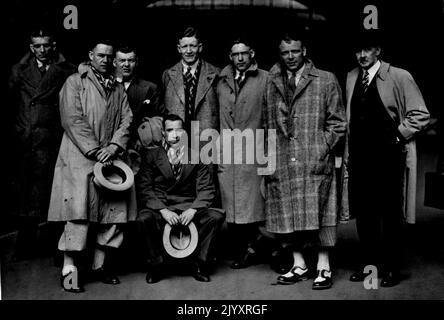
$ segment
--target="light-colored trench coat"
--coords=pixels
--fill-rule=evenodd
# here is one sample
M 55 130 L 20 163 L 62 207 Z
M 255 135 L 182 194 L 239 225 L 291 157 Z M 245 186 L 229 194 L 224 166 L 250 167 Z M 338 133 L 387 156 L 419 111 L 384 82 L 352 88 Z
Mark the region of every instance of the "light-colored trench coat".
M 337 222 L 337 215 L 338 209 L 335 170 L 335 158 L 333 149 L 345 132 L 345 109 L 342 102 L 341 90 L 336 78 L 332 73 L 317 69 L 308 59 L 290 105 L 286 101 L 285 87 L 280 64 L 276 64 L 270 71 L 266 95 L 267 104 L 264 117 L 266 121 L 267 129 L 276 129 L 277 138 L 276 149 L 276 170 L 273 175 L 265 176 L 266 188 L 266 225 L 267 231 L 278 233 L 289 233 L 302 230 L 315 230 L 321 227 L 335 226 Z
M 235 84 L 233 67 L 230 65 L 222 70 L 217 88 L 220 110 L 220 129 L 222 134 L 224 129 L 234 130 L 239 129 L 242 133 L 246 129 L 252 129 L 255 144 L 253 149 L 248 149 L 244 139 L 242 146 L 234 147 L 234 143 L 231 144 L 231 164 L 221 163 L 218 168 L 218 174 L 223 208 L 226 210 L 226 222 L 242 224 L 265 221 L 264 210 L 264 199 L 260 191 L 262 176 L 257 174 L 258 164 L 246 164 L 247 153 L 254 154 L 257 148 L 263 147 L 263 143 L 256 140 L 256 129 L 263 129 L 263 98 L 266 86 L 268 72 L 257 68 L 255 63 L 246 71 L 244 83 L 240 92 Z M 243 164 L 233 164 L 233 157 L 236 152 L 242 155 Z M 221 150 L 224 152 L 229 150 Z
M 60 93 L 60 111 L 62 125 L 65 131 L 63 136 L 55 169 L 48 220 L 53 221 L 86 220 L 104 223 L 120 223 L 135 219 L 136 211 L 135 193 L 134 189 L 118 194 L 110 194 L 98 189 L 92 181 L 93 166 L 97 162 L 86 157 L 88 152 L 111 143 L 118 145 L 125 150 L 129 137 L 128 128 L 132 119 L 132 114 L 124 88 L 121 84 L 116 84 L 112 91 L 107 96 L 103 88 L 99 83 L 89 65 L 81 64 L 78 73 L 74 74 L 67 79 Z
M 430 115 L 425 105 L 422 95 L 411 74 L 405 70 L 394 67 L 385 62 L 381 61 L 381 65 L 375 77 L 377 89 L 381 99 L 390 117 L 399 124 L 397 129 L 407 142 L 405 146 L 407 152 L 406 161 L 406 169 L 403 182 L 404 188 L 403 192 L 404 198 L 404 215 L 407 223 L 415 224 L 416 212 L 417 172 L 417 160 L 416 143 L 414 137 L 422 130 L 426 127 L 429 122 Z M 342 182 L 342 190 L 341 218 L 345 223 L 350 217 L 348 195 L 348 133 L 347 135 L 343 161 Z M 355 68 L 348 74 L 346 86 L 347 106 L 347 113 L 348 127 L 350 124 L 350 106 L 355 84 L 359 74 L 359 69 Z

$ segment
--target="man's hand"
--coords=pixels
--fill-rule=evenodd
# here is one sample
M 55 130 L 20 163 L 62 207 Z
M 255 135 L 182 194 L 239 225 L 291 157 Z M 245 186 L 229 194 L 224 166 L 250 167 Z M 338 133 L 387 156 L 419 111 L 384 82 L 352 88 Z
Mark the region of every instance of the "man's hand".
M 186 210 L 180 215 L 180 223 L 185 226 L 186 226 L 191 222 L 194 217 L 195 214 L 197 210 L 192 208 L 190 208 Z
M 166 221 L 169 225 L 175 225 L 179 223 L 180 221 L 180 217 L 174 212 L 168 209 L 161 209 L 160 212 L 162 216 Z
M 109 145 L 99 150 L 96 155 L 97 161 L 105 164 L 106 165 L 111 163 L 117 152 L 118 148 L 116 145 L 112 144 Z

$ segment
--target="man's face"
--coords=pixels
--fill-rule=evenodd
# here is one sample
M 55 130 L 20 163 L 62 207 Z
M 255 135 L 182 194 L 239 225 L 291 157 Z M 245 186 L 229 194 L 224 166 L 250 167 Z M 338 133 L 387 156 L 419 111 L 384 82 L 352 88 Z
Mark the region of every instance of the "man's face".
M 244 44 L 240 43 L 239 44 L 235 44 L 231 49 L 230 58 L 234 66 L 238 71 L 243 72 L 247 70 L 251 65 L 255 54 L 253 50 L 249 47 Z
M 194 36 L 192 37 L 185 37 L 179 40 L 179 42 L 177 46 L 178 51 L 181 55 L 183 61 L 188 65 L 192 65 L 199 59 L 201 51 L 202 51 L 202 45 Z
M 125 53 L 118 51 L 117 50 L 116 55 L 116 56 L 113 63 L 116 69 L 116 71 L 117 75 L 122 77 L 125 80 L 129 80 L 133 78 L 135 70 L 137 66 L 137 58 L 135 52 Z
M 167 120 L 165 121 L 164 136 L 166 141 L 169 146 L 173 146 L 178 144 L 181 138 L 185 131 L 182 127 L 182 121 L 178 120 L 174 121 Z
M 89 57 L 91 61 L 92 66 L 97 69 L 100 73 L 106 74 L 107 73 L 111 70 L 113 57 L 113 47 L 109 45 L 103 44 L 97 44 L 95 48 L 91 51 L 89 53 Z
M 294 72 L 298 70 L 303 66 L 305 59 L 306 54 L 306 50 L 303 46 L 301 41 L 296 41 L 292 40 L 292 41 L 288 43 L 282 40 L 279 47 L 281 59 L 285 66 L 288 70 Z
M 356 53 L 356 57 L 359 65 L 364 69 L 366 69 L 366 70 L 370 68 L 377 62 L 379 54 L 380 54 L 381 50 L 379 47 L 369 47 L 357 51 Z
M 46 63 L 51 59 L 53 54 L 55 50 L 55 45 L 56 43 L 52 41 L 50 37 L 32 37 L 31 40 L 30 49 L 31 51 L 38 60 L 44 63 Z

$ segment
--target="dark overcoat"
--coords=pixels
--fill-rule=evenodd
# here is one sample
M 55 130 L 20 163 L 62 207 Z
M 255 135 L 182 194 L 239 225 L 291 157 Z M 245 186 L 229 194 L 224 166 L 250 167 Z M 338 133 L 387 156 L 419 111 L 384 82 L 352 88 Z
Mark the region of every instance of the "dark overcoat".
M 59 54 L 44 75 L 42 76 L 38 68 L 36 59 L 30 52 L 23 57 L 19 63 L 13 66 L 9 81 L 9 113 L 13 113 L 13 138 L 15 174 L 14 192 L 20 214 L 46 219 L 52 180 L 53 172 L 63 131 L 60 122 L 59 103 L 58 94 L 68 76 L 75 72 L 76 66 L 66 61 L 63 55 Z

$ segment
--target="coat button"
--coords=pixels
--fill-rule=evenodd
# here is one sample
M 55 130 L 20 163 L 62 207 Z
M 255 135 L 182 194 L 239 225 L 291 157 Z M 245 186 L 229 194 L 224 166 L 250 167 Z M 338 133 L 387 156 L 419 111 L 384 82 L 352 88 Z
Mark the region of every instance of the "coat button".
M 291 159 L 292 162 L 295 162 L 296 160 L 295 156 L 294 158 L 293 156 Z

